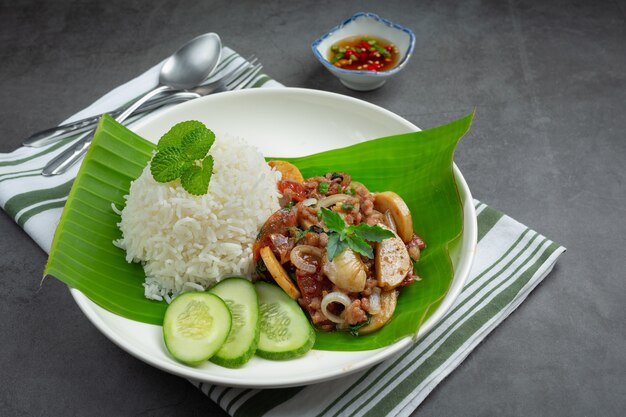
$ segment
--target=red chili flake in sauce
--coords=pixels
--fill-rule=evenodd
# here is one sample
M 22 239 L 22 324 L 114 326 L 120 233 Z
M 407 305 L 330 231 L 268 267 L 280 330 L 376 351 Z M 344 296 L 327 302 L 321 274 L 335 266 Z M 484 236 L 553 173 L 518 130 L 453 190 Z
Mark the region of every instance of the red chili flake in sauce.
M 361 71 L 387 71 L 393 68 L 397 64 L 399 57 L 399 52 L 397 47 L 385 39 L 363 35 L 346 38 L 332 45 L 329 54 L 329 61 L 334 65 L 343 69 Z

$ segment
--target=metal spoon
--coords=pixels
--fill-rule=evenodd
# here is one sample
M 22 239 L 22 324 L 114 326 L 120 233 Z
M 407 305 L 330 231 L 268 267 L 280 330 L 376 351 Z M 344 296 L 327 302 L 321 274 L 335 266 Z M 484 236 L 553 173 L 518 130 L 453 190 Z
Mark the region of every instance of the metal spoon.
M 103 114 L 98 115 L 84 118 L 77 121 L 58 126 L 56 126 L 43 130 L 32 135 L 26 140 L 21 145 L 34 148 L 39 148 L 82 133 L 94 130 Z M 153 98 L 134 111 L 134 115 L 152 111 L 164 105 L 186 101 L 190 99 L 197 98 L 197 94 L 181 91 L 183 92 L 169 92 Z M 110 116 L 115 118 L 122 114 L 127 107 L 126 105 L 121 108 L 105 112 Z
M 258 59 L 252 54 L 245 61 L 234 67 L 229 69 L 230 60 L 220 69 L 222 61 L 203 83 L 193 88 L 181 91 L 170 91 L 154 97 L 140 106 L 132 116 L 153 111 L 161 106 L 180 103 L 214 93 L 236 79 L 249 68 L 257 63 Z M 23 142 L 23 146 L 38 148 L 54 143 L 66 138 L 76 136 L 81 133 L 93 130 L 99 122 L 102 113 L 72 122 L 52 127 L 35 133 Z M 111 117 L 116 118 L 127 108 L 132 105 L 132 101 L 117 108 L 105 112 Z
M 206 77 L 211 73 L 220 61 L 222 48 L 219 36 L 214 33 L 208 33 L 195 38 L 184 45 L 168 58 L 161 68 L 159 76 L 159 85 L 137 100 L 114 120 L 119 122 L 123 121 L 145 102 L 157 95 L 172 90 L 182 90 L 191 88 L 201 84 Z M 75 144 L 50 161 L 42 170 L 42 176 L 52 176 L 64 173 L 82 157 L 87 151 L 93 138 L 93 132 L 90 131 L 79 138 Z

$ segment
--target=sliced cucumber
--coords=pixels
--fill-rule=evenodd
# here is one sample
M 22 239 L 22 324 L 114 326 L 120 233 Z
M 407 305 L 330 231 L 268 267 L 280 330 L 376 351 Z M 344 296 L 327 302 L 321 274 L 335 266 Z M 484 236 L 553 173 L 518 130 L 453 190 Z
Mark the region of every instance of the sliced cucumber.
M 266 359 L 279 360 L 284 360 L 302 356 L 313 347 L 315 340 L 315 333 L 304 313 L 296 301 L 292 299 L 278 286 L 264 282 L 259 282 L 255 284 L 259 299 L 261 318 L 260 326 L 261 332 L 256 354 Z
M 243 366 L 254 354 L 257 348 L 260 333 L 259 318 L 259 307 L 257 294 L 254 286 L 251 282 L 243 278 L 228 278 L 220 282 L 208 291 L 218 296 L 227 304 L 232 316 L 232 326 L 227 340 L 210 360 L 219 365 L 231 368 L 237 368 Z
M 231 326 L 231 315 L 226 304 L 216 295 L 204 292 L 189 292 L 177 296 L 167 309 L 164 317 L 163 328 L 164 341 L 168 350 L 174 358 L 184 363 L 194 366 L 198 365 L 211 358 L 227 339 Z

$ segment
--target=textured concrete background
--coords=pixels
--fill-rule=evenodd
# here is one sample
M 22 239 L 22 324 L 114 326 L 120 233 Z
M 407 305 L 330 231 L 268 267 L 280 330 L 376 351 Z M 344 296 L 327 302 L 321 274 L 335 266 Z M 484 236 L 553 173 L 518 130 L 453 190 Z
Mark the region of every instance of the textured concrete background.
M 626 233 L 626 139 L 626 29 L 624 0 L 587 2 L 575 0 L 543 1 L 398 1 L 367 3 L 320 1 L 309 3 L 282 2 L 170 1 L 135 1 L 125 0 L 45 2 L 33 0 L 0 2 L 0 152 L 12 151 L 30 133 L 55 124 L 170 54 L 185 41 L 208 30 L 218 32 L 225 43 L 243 54 L 257 53 L 269 74 L 289 86 L 308 87 L 347 94 L 378 104 L 426 129 L 477 108 L 475 124 L 458 149 L 456 159 L 475 196 L 569 248 L 551 275 L 416 411 L 415 416 L 618 416 L 626 410 L 626 330 L 624 245 Z M 225 416 L 224 412 L 185 381 L 160 371 L 128 355 L 100 334 L 79 311 L 64 284 L 51 280 L 38 287 L 46 256 L 7 216 L 0 212 L 0 275 L 5 290 L 0 300 L 0 414 L 4 416 L 153 416 L 186 415 Z M 379 91 L 357 94 L 344 88 L 315 61 L 308 44 L 319 34 L 357 11 L 373 11 L 412 28 L 417 36 L 416 53 L 406 69 Z

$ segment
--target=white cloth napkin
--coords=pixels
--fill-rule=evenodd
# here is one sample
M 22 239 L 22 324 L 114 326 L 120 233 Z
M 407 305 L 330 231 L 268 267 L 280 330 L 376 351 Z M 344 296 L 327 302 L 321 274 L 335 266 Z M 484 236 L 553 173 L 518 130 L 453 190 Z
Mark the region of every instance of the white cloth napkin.
M 293 388 L 260 390 L 222 387 L 191 381 L 230 415 L 239 417 L 252 416 L 408 416 L 439 383 L 462 362 L 476 346 L 524 300 L 552 269 L 558 257 L 565 249 L 513 219 L 476 200 L 479 234 L 475 261 L 468 282 L 451 310 L 433 329 L 409 349 L 365 371 L 328 383 Z M 70 140 L 38 149 L 22 148 L 7 154 L 0 154 L 0 206 L 48 253 L 54 233 L 79 164 L 64 174 L 56 177 L 42 177 L 39 173 L 46 162 L 70 145 Z M 127 83 L 117 88 L 66 121 L 70 121 L 111 110 L 156 86 L 160 64 Z M 236 65 L 244 59 L 231 50 L 225 47 L 223 71 Z M 261 74 L 247 87 L 282 87 L 279 83 Z

